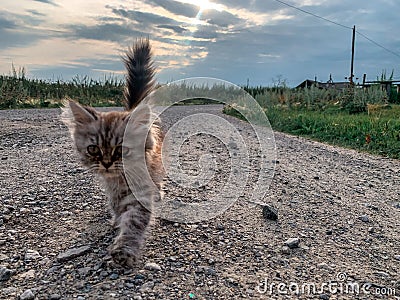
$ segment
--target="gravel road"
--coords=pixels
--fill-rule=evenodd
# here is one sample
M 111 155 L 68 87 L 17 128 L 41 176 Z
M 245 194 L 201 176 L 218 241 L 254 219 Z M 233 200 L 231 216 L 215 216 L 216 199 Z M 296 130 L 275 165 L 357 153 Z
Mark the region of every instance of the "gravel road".
M 0 299 L 287 299 L 400 299 L 400 161 L 382 158 L 335 147 L 275 132 L 277 151 L 276 171 L 265 202 L 277 208 L 279 217 L 277 221 L 263 219 L 263 207 L 245 201 L 246 193 L 227 211 L 214 219 L 191 225 L 170 222 L 156 218 L 141 261 L 136 270 L 128 270 L 114 267 L 106 250 L 115 235 L 110 225 L 105 196 L 95 177 L 83 169 L 77 161 L 66 127 L 59 121 L 59 109 L 0 111 Z M 182 155 L 187 162 L 188 170 L 195 171 L 198 155 L 208 151 L 225 156 L 223 146 L 210 136 L 200 135 L 191 138 L 182 148 Z M 189 199 L 210 199 L 218 193 L 226 175 L 222 164 L 220 175 L 205 187 L 190 192 L 168 181 L 164 191 L 169 195 Z M 170 109 L 162 118 L 167 126 L 173 124 L 175 119 L 193 110 L 199 110 L 223 116 L 220 105 L 208 106 L 181 106 Z M 225 118 L 241 130 L 241 134 L 251 147 L 252 131 L 248 124 L 230 117 Z M 359 295 L 352 294 L 358 288 Z

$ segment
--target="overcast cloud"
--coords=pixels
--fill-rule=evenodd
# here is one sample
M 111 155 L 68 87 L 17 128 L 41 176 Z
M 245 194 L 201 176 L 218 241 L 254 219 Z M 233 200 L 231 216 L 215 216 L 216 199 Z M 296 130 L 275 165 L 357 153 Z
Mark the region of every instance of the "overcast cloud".
M 121 58 L 124 50 L 138 37 L 151 37 L 158 71 L 158 80 L 163 82 L 196 76 L 208 76 L 222 79 L 242 85 L 249 79 L 251 85 L 271 85 L 274 77 L 283 76 L 291 87 L 307 78 L 327 81 L 330 73 L 335 81 L 342 81 L 349 75 L 351 48 L 351 26 L 356 25 L 358 31 L 397 54 L 397 56 L 381 48 L 358 34 L 356 38 L 355 74 L 360 79 L 365 72 L 371 81 L 381 74 L 385 68 L 389 73 L 394 69 L 396 78 L 400 79 L 400 38 L 397 33 L 400 23 L 398 16 L 400 2 L 393 0 L 379 0 L 375 1 L 355 0 L 351 1 L 343 0 L 330 1 L 324 0 L 287 0 L 287 3 L 345 26 L 336 25 L 287 6 L 273 0 L 255 0 L 251 1 L 231 0 L 212 1 L 213 5 L 206 5 L 207 1 L 181 0 L 135 0 L 131 1 L 115 0 L 90 0 L 86 1 L 70 0 L 3 0 L 0 10 L 0 73 L 9 73 L 12 64 L 18 67 L 25 67 L 31 77 L 46 79 L 62 78 L 67 80 L 76 75 L 88 75 L 98 79 L 110 74 L 124 74 Z M 204 6 L 196 5 L 204 2 Z

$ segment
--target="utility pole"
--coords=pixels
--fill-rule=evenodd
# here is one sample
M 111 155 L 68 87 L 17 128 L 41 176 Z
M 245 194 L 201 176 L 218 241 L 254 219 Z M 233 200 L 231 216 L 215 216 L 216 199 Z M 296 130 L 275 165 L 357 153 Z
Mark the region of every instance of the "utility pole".
M 353 28 L 352 43 L 352 47 L 351 64 L 351 73 L 349 79 L 351 85 L 354 85 L 354 80 L 353 82 L 354 74 L 354 63 L 355 45 L 355 39 L 356 29 L 354 24 Z

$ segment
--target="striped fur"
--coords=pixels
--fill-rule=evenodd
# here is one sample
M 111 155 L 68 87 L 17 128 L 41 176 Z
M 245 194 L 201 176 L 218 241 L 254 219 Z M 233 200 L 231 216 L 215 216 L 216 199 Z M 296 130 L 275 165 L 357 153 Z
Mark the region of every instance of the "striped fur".
M 80 158 L 83 165 L 97 173 L 104 184 L 109 200 L 109 205 L 113 218 L 112 225 L 118 229 L 118 234 L 110 248 L 110 253 L 116 263 L 123 266 L 133 267 L 138 258 L 150 224 L 152 203 L 161 198 L 160 187 L 163 176 L 161 157 L 162 134 L 158 123 L 153 122 L 151 109 L 148 105 L 141 102 L 154 86 L 153 79 L 154 71 L 151 66 L 150 46 L 148 40 L 140 40 L 128 53 L 125 63 L 128 71 L 125 96 L 126 102 L 126 111 L 99 112 L 93 108 L 83 106 L 73 101 L 69 101 L 67 106 L 63 110 L 62 119 L 68 126 Z M 140 179 L 138 188 L 146 200 L 146 207 L 136 199 L 128 184 L 122 158 L 122 151 L 133 158 L 128 161 L 135 161 L 135 156 L 140 157 L 144 155 L 152 183 Z M 129 127 L 129 143 L 124 142 L 124 133 L 130 117 Z M 144 145 L 135 145 L 135 140 L 145 140 L 145 149 L 140 147 Z M 129 172 L 141 172 L 135 167 Z
M 154 80 L 154 76 L 155 70 L 153 66 L 151 47 L 148 39 L 139 39 L 127 53 L 124 61 L 126 69 L 127 69 L 126 86 L 124 93 L 125 104 L 127 109 L 130 110 L 136 107 L 154 88 L 155 83 Z

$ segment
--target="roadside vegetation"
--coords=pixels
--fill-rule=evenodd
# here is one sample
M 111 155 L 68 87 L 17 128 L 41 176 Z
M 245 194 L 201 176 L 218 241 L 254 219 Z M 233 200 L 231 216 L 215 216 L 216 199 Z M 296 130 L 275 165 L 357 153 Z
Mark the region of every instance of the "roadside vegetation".
M 248 88 L 248 92 L 252 95 L 263 108 L 274 130 L 285 132 L 291 134 L 310 138 L 319 141 L 393 158 L 400 159 L 400 97 L 395 89 L 391 91 L 390 96 L 377 84 L 367 88 L 355 87 L 342 90 L 328 89 L 321 89 L 314 87 L 303 89 L 291 89 L 284 86 L 269 88 Z M 241 117 L 233 104 L 224 108 L 225 113 Z
M 54 82 L 36 79 L 30 79 L 25 76 L 25 69 L 21 68 L 17 70 L 13 67 L 9 75 L 0 75 L 0 109 L 33 108 L 42 108 L 59 107 L 64 99 L 69 98 L 76 100 L 84 104 L 94 106 L 122 106 L 123 92 L 124 82 L 112 76 L 106 77 L 102 80 L 95 80 L 91 79 L 86 76 L 81 77 L 77 76 L 70 81 L 64 81 L 58 80 Z

